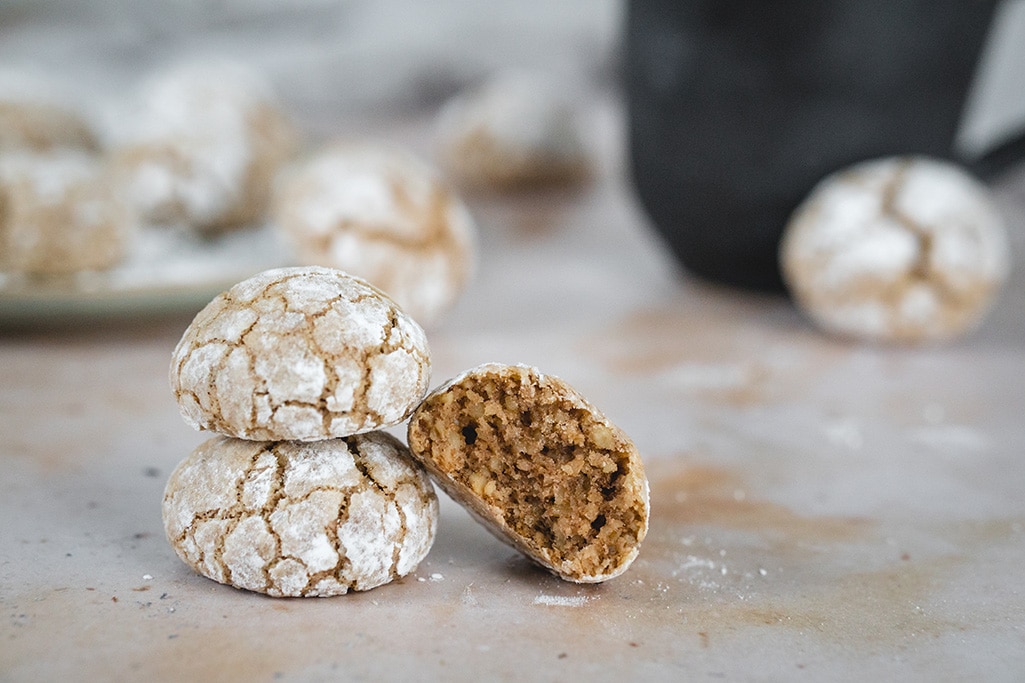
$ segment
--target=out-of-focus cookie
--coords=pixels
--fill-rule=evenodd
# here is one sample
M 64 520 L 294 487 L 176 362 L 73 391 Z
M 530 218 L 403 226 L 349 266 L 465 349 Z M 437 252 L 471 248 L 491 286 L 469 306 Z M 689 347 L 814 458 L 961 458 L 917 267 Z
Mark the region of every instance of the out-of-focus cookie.
M 144 87 L 137 108 L 128 111 L 110 133 L 112 150 L 120 186 L 142 217 L 153 222 L 183 222 L 201 231 L 216 231 L 250 224 L 266 218 L 274 175 L 296 150 L 299 134 L 280 109 L 269 82 L 245 66 L 228 62 L 205 62 L 177 66 L 153 75 Z
M 0 269 L 10 272 L 37 274 L 68 274 L 81 271 L 107 269 L 121 262 L 127 254 L 137 228 L 134 215 L 112 189 L 106 166 L 93 155 L 68 149 L 56 149 L 45 153 L 12 152 L 0 155 Z
M 475 226 L 467 208 L 430 167 L 405 151 L 386 145 L 368 144 L 335 144 L 312 157 L 284 176 L 275 203 L 276 222 L 302 262 L 339 268 L 366 280 L 388 293 L 403 309 L 423 325 L 431 325 L 453 305 L 472 274 L 475 255 Z
M 185 421 L 192 426 L 244 439 L 311 441 L 345 436 L 380 429 L 403 421 L 427 392 L 430 372 L 430 355 L 423 329 L 388 297 L 364 281 L 334 269 L 319 267 L 292 267 L 266 271 L 231 287 L 200 311 L 184 333 L 175 350 L 170 369 L 170 383 Z
M 489 364 L 476 367 L 433 391 L 414 413 L 407 428 L 411 454 L 425 465 L 439 486 L 474 514 L 494 534 L 561 578 L 580 583 L 601 582 L 623 573 L 632 563 L 646 534 L 649 514 L 648 484 L 638 451 L 628 437 L 566 383 L 530 367 Z
M 1003 221 L 986 187 L 953 164 L 920 157 L 895 157 L 861 163 L 824 179 L 795 212 L 780 243 L 781 272 L 797 304 L 824 330 L 846 336 L 877 341 L 921 342 L 949 339 L 968 332 L 981 322 L 1009 272 L 1009 250 Z
M 465 185 L 501 190 L 527 186 L 554 185 L 578 182 L 590 174 L 592 163 L 584 141 L 581 124 L 572 102 L 549 80 L 536 75 L 516 71 L 497 74 L 479 86 L 458 95 L 445 104 L 439 113 L 436 126 L 439 151 L 445 167 Z
M 180 559 L 205 577 L 239 588 L 275 596 L 331 596 L 374 588 L 411 573 L 427 554 L 434 540 L 438 515 L 438 501 L 425 472 L 408 457 L 406 446 L 384 432 L 310 443 L 246 441 L 224 437 L 209 439 L 178 465 L 167 482 L 163 503 L 163 519 L 167 537 Z
M 8 67 L 0 69 L 0 153 L 16 150 L 42 152 L 65 147 L 84 150 L 96 150 L 97 142 L 91 127 L 79 111 L 72 107 L 57 85 L 42 75 L 32 71 Z

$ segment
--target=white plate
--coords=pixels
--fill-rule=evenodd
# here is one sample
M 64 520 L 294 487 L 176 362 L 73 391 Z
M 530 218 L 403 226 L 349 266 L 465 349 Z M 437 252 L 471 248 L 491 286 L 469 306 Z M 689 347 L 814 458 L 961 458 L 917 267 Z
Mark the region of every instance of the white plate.
M 67 323 L 99 318 L 123 317 L 197 311 L 212 298 L 235 283 L 265 269 L 293 264 L 292 253 L 273 230 L 267 225 L 237 230 L 214 237 L 205 238 L 183 228 L 148 226 L 141 230 L 130 254 L 121 265 L 104 272 L 86 272 L 66 277 L 30 277 L 0 272 L 0 327 Z

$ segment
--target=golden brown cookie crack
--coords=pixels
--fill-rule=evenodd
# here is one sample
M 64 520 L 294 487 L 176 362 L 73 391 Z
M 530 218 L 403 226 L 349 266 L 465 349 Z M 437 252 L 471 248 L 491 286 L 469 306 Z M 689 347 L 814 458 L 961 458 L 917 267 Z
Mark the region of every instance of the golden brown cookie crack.
M 396 500 L 397 491 L 379 482 L 361 450 L 361 441 L 358 437 L 343 440 L 362 478 L 358 485 L 346 487 L 319 485 L 307 487 L 301 495 L 291 496 L 286 493 L 285 475 L 290 463 L 288 455 L 282 451 L 280 442 L 269 442 L 252 454 L 247 465 L 235 480 L 234 500 L 230 505 L 196 512 L 173 543 L 179 547 L 190 546 L 198 549 L 198 564 L 208 566 L 219 581 L 237 584 L 231 564 L 225 557 L 225 544 L 239 525 L 255 518 L 262 522 L 261 529 L 273 539 L 273 547 L 265 552 L 270 556 L 261 566 L 263 586 L 245 586 L 272 595 L 285 593 L 275 578 L 275 569 L 284 564 L 298 564 L 306 574 L 305 584 L 298 591 L 290 590 L 288 594 L 308 595 L 317 593 L 317 585 L 326 580 L 333 580 L 348 590 L 363 590 L 337 532 L 348 522 L 352 496 L 372 490 L 399 514 L 401 526 L 389 540 L 393 547 L 389 576 L 394 579 L 399 577 L 400 541 L 409 531 L 405 513 Z M 333 567 L 317 571 L 308 571 L 308 564 L 302 557 L 282 552 L 283 539 L 275 527 L 274 515 L 285 513 L 324 492 L 342 494 L 336 513 L 329 524 L 315 530 L 324 533 L 337 559 Z M 257 508 L 246 503 L 246 487 L 259 477 L 268 473 L 270 468 L 270 486 L 266 500 Z M 197 538 L 209 523 L 217 526 L 212 549 Z M 267 454 L 273 456 L 268 464 Z

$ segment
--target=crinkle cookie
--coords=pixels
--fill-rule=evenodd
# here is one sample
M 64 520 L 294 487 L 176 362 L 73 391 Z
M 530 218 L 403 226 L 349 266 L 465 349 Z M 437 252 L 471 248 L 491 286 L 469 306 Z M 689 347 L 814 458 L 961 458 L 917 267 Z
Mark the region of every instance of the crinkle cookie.
M 898 157 L 865 162 L 823 179 L 794 214 L 784 234 L 780 252 L 783 275 L 798 305 L 823 329 L 843 335 L 870 340 L 912 342 L 942 340 L 964 334 L 980 323 L 1009 272 L 1009 251 L 1003 221 L 986 188 L 955 165 L 920 157 Z
M 180 559 L 205 577 L 239 588 L 275 596 L 331 596 L 374 588 L 411 573 L 428 552 L 434 539 L 438 515 L 438 501 L 424 471 L 409 458 L 404 445 L 386 433 L 374 433 L 313 443 L 245 441 L 221 436 L 207 441 L 176 467 L 167 484 L 163 501 L 163 519 L 167 537 Z
M 96 150 L 97 142 L 90 126 L 81 114 L 72 107 L 60 93 L 59 87 L 43 75 L 32 71 L 7 67 L 0 69 L 0 151 L 8 152 L 14 150 L 33 151 L 40 152 L 67 147 L 84 150 Z
M 351 435 L 397 424 L 408 416 L 427 392 L 430 370 L 429 350 L 423 329 L 386 296 L 366 282 L 338 270 L 319 267 L 293 267 L 266 271 L 236 285 L 216 298 L 197 314 L 175 349 L 170 369 L 170 383 L 185 421 L 194 427 L 244 439 L 310 441 Z
M 137 110 L 127 112 L 111 135 L 115 167 L 124 193 L 145 219 L 155 222 L 183 222 L 201 231 L 215 231 L 250 224 L 266 217 L 274 175 L 297 147 L 298 134 L 279 108 L 269 84 L 259 75 L 241 65 L 224 61 L 181 65 L 153 75 L 144 88 Z
M 454 499 L 462 504 L 497 536 L 561 578 L 580 583 L 601 582 L 623 573 L 636 557 L 647 529 L 649 511 L 648 484 L 639 454 L 628 437 L 566 383 L 530 367 L 488 364 L 472 369 L 432 392 L 415 412 L 407 428 L 411 454 L 425 465 L 437 483 Z
M 584 179 L 590 172 L 591 160 L 584 144 L 580 121 L 570 101 L 553 83 L 537 75 L 512 71 L 496 75 L 478 87 L 468 90 L 449 101 L 439 113 L 436 126 L 439 150 L 445 166 L 465 184 L 499 189 L 546 184 L 567 183 Z
M 404 151 L 389 146 L 369 144 L 335 144 L 295 168 L 283 181 L 275 203 L 276 222 L 303 263 L 336 267 L 363 278 L 385 291 L 421 324 L 430 325 L 455 302 L 471 275 L 474 260 L 475 226 L 467 208 L 428 166 Z
M 97 158 L 84 152 L 62 149 L 44 153 L 13 152 L 0 156 L 0 268 L 6 271 L 35 274 L 68 274 L 80 271 L 106 269 L 119 263 L 126 255 L 136 230 L 135 217 L 112 189 L 106 168 Z

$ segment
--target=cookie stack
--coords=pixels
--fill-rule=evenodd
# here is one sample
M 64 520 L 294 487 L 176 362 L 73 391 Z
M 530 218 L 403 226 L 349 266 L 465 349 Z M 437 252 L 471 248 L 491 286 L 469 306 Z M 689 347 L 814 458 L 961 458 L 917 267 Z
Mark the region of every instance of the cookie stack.
M 327 596 L 376 587 L 413 571 L 433 545 L 439 504 L 428 478 L 400 441 L 381 430 L 404 421 L 422 400 L 429 383 L 430 359 L 424 331 L 386 296 L 362 280 L 333 269 L 313 267 L 273 269 L 238 284 L 208 303 L 186 330 L 173 355 L 169 380 L 186 423 L 222 434 L 202 444 L 171 473 L 162 509 L 167 536 L 180 558 L 206 577 L 237 587 L 276 596 Z
M 169 378 L 183 416 L 190 425 L 222 434 L 198 447 L 171 475 L 164 495 L 163 516 L 168 539 L 182 560 L 206 577 L 241 588 L 277 596 L 327 596 L 375 587 L 412 572 L 430 549 L 437 525 L 438 503 L 428 475 L 499 538 L 557 576 L 578 583 L 598 583 L 622 574 L 636 557 L 648 525 L 649 489 L 638 451 L 627 435 L 567 384 L 528 366 L 488 364 L 469 370 L 427 394 L 430 360 L 424 331 L 388 297 L 364 281 L 332 268 L 308 267 L 270 270 L 240 283 L 213 300 L 192 322 L 174 352 Z M 408 446 L 381 430 L 408 419 Z

